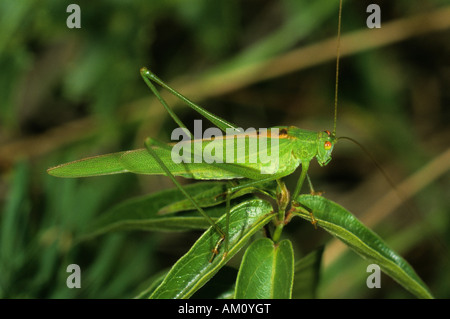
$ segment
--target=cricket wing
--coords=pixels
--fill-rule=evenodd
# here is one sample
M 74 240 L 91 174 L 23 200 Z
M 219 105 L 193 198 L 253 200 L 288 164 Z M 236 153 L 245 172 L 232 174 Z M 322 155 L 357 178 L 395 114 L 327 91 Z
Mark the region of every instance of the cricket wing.
M 239 178 L 243 177 L 222 167 L 203 162 L 195 163 L 193 159 L 192 162 L 181 162 L 172 158 L 173 155 L 170 149 L 155 147 L 154 149 L 157 155 L 163 162 L 174 176 L 183 176 L 181 177 L 203 180 L 217 180 Z M 146 149 L 139 149 L 125 152 L 120 156 L 120 160 L 123 166 L 127 171 L 138 174 L 152 174 L 165 175 L 164 171 L 149 153 Z
M 58 177 L 86 177 L 125 173 L 129 172 L 139 174 L 144 174 L 165 175 L 164 171 L 146 149 L 139 149 L 135 150 L 114 153 L 86 158 L 59 165 L 46 170 L 49 174 Z M 176 163 L 172 160 L 170 150 L 159 148 L 155 148 L 157 154 L 175 176 L 182 176 L 187 178 L 202 179 L 226 179 L 239 178 L 236 174 L 205 163 Z
M 266 179 L 270 176 L 274 179 L 283 177 L 290 174 L 299 166 L 300 162 L 293 154 L 292 149 L 292 141 L 286 138 L 274 137 L 269 135 L 255 134 L 240 134 L 233 136 L 229 136 L 221 138 L 217 137 L 211 140 L 194 141 L 194 150 L 197 143 L 202 143 L 197 147 L 202 149 L 202 155 L 203 161 L 210 163 L 211 167 L 223 170 L 240 177 L 257 180 Z
M 58 177 L 83 177 L 104 175 L 121 173 L 128 172 L 119 159 L 124 152 L 123 152 L 109 154 L 96 156 L 78 160 L 63 164 L 47 169 L 48 174 Z

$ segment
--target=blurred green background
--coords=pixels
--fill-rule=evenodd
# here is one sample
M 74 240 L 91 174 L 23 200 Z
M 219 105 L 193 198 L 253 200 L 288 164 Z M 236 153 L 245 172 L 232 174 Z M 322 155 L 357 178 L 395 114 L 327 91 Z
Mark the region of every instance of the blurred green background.
M 141 147 L 147 135 L 167 142 L 175 125 L 155 99 L 140 77 L 139 68 L 146 65 L 162 79 L 200 105 L 240 126 L 260 128 L 278 125 L 291 125 L 314 130 L 332 130 L 333 116 L 338 1 L 268 0 L 77 1 L 81 9 L 81 29 L 69 29 L 66 25 L 68 1 L 1 0 L 0 9 L 0 298 L 131 298 L 147 287 L 153 276 L 170 265 L 186 251 L 200 234 L 128 232 L 114 233 L 74 247 L 73 240 L 97 216 L 121 200 L 174 186 L 167 178 L 127 174 L 83 179 L 58 179 L 45 174 L 48 167 L 87 156 Z M 450 7 L 447 0 L 427 0 L 421 1 L 393 0 L 387 1 L 344 1 L 341 70 L 339 85 L 338 136 L 350 136 L 366 146 L 393 180 L 407 204 L 402 203 L 382 174 L 360 148 L 345 141 L 337 143 L 331 163 L 323 169 L 313 161 L 309 172 L 315 187 L 359 217 L 408 260 L 438 298 L 450 298 L 449 210 L 450 68 Z M 366 283 L 368 263 L 306 222 L 294 220 L 285 231 L 294 241 L 297 258 L 326 243 L 318 297 L 324 298 L 411 298 L 410 294 L 386 276 L 382 277 L 382 289 L 368 289 Z M 382 29 L 366 28 L 366 6 L 371 3 L 379 4 L 382 11 Z M 66 267 L 73 263 L 81 266 L 82 289 L 68 289 Z M 168 101 L 185 122 L 191 123 L 198 115 L 168 96 Z M 286 180 L 291 188 L 297 175 Z

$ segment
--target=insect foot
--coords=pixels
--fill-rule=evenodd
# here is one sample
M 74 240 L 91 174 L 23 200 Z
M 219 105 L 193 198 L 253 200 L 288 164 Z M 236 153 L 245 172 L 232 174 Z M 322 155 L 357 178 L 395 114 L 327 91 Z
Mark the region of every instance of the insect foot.
M 311 224 L 315 227 L 313 228 L 317 229 L 317 225 L 318 221 L 317 220 L 314 216 L 313 212 L 309 210 L 308 211 L 311 218 Z M 290 211 L 288 212 L 288 216 L 294 211 L 296 207 L 298 207 L 303 206 L 298 202 L 293 200 L 292 203 L 292 207 Z
M 317 220 L 314 216 L 313 212 L 311 212 L 313 211 L 309 212 L 311 218 L 311 222 L 316 230 L 317 228 Z
M 224 241 L 225 237 L 226 236 L 221 236 L 220 238 L 212 250 L 212 255 L 209 261 L 209 263 L 212 263 L 216 255 L 217 256 L 219 253 L 219 248 L 222 242 Z M 225 258 L 227 254 L 227 252 L 224 252 L 224 254 L 223 258 Z

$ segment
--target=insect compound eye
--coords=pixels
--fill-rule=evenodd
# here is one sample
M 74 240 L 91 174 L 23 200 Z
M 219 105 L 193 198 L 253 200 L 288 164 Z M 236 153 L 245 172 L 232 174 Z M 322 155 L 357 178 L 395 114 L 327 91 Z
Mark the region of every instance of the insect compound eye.
M 329 135 L 327 136 L 331 136 L 331 132 L 329 130 L 325 130 L 325 134 L 326 133 Z
M 331 142 L 327 141 L 324 143 L 324 149 L 326 150 L 330 150 L 332 146 Z

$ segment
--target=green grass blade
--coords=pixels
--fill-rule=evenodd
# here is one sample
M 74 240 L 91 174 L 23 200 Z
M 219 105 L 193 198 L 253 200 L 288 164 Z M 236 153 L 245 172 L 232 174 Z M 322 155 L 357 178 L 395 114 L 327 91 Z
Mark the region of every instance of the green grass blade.
M 286 240 L 276 244 L 271 240 L 267 238 L 262 238 L 250 244 L 243 258 L 236 283 L 235 298 L 238 299 L 287 299 L 291 298 L 294 273 L 294 258 L 292 245 L 290 241 Z
M 188 298 L 208 281 L 220 268 L 224 266 L 231 257 L 250 239 L 253 234 L 273 218 L 271 205 L 262 200 L 257 199 L 244 202 L 234 207 L 230 212 L 229 247 L 228 253 L 225 257 L 223 244 L 220 248 L 219 254 L 210 263 L 211 253 L 214 246 L 219 240 L 219 236 L 213 228 L 209 228 L 197 241 L 191 248 L 172 268 L 162 283 L 153 293 L 149 298 L 156 299 L 175 299 Z M 225 215 L 216 224 L 223 229 L 226 229 L 225 224 Z
M 363 225 L 356 217 L 339 205 L 321 196 L 306 195 L 302 195 L 297 198 L 298 202 L 313 212 L 314 216 L 318 222 L 317 225 L 342 241 L 360 255 L 371 262 L 378 264 L 383 271 L 395 280 L 406 289 L 419 298 L 433 298 L 432 294 L 410 265 L 399 255 L 395 252 L 377 235 L 372 231 Z M 300 208 L 295 212 L 301 217 L 311 221 L 311 217 L 308 210 Z
M 26 240 L 26 231 L 28 224 L 27 220 L 29 216 L 30 206 L 28 195 L 28 189 L 30 181 L 30 171 L 28 166 L 25 162 L 21 162 L 15 165 L 13 176 L 12 185 L 7 194 L 7 199 L 4 206 L 0 211 L 0 298 L 7 298 L 9 293 L 14 290 L 15 285 L 17 284 L 16 279 L 27 258 L 27 250 L 30 246 L 29 240 Z

